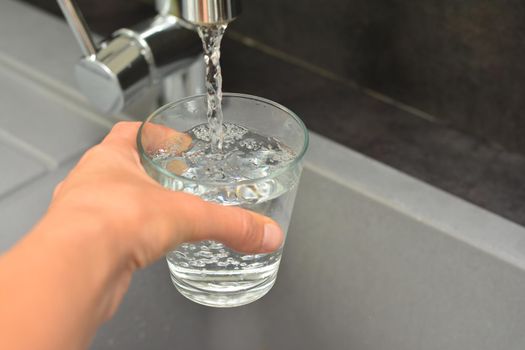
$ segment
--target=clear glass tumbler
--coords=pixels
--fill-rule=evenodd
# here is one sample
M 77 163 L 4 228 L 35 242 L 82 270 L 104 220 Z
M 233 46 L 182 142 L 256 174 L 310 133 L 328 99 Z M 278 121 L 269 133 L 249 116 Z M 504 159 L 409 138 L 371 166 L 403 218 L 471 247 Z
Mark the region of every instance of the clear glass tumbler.
M 202 179 L 196 174 L 190 178 L 183 174 L 187 166 L 179 160 L 159 161 L 159 156 L 171 152 L 182 154 L 196 139 L 196 130 L 207 125 L 207 104 L 205 95 L 193 96 L 167 105 L 154 112 L 141 126 L 137 141 L 142 164 L 149 175 L 165 187 L 175 191 L 184 191 L 197 195 L 205 200 L 222 204 L 238 206 L 271 217 L 280 225 L 284 232 L 288 230 L 297 188 L 302 169 L 302 160 L 308 145 L 308 132 L 301 120 L 290 110 L 274 102 L 258 97 L 240 94 L 225 93 L 223 97 L 223 109 L 225 128 L 240 128 L 276 141 L 285 146 L 291 155 L 282 166 L 268 167 L 272 160 L 266 158 L 259 164 L 251 160 L 249 173 L 245 174 L 242 164 L 236 164 L 231 170 L 244 174 L 238 180 Z M 276 279 L 283 247 L 274 253 L 249 255 L 236 252 L 218 242 L 203 241 L 195 243 L 185 243 L 168 253 L 167 258 L 172 280 L 179 292 L 191 300 L 204 305 L 218 307 L 230 307 L 243 305 L 259 299 L 271 289 Z M 249 147 L 249 140 L 245 140 L 244 146 Z

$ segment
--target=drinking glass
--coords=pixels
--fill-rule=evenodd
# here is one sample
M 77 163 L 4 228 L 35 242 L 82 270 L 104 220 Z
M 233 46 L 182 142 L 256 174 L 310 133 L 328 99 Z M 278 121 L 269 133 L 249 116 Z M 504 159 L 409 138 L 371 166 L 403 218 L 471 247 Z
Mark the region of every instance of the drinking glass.
M 263 98 L 241 94 L 224 93 L 222 103 L 225 126 L 243 127 L 251 132 L 277 141 L 286 147 L 292 156 L 282 166 L 267 167 L 264 161 L 254 173 L 252 165 L 249 175 L 239 176 L 239 180 L 199 179 L 198 175 L 191 178 L 182 175 L 186 167 L 180 160 L 170 161 L 158 161 L 159 154 L 170 152 L 183 154 L 193 144 L 195 136 L 191 131 L 197 127 L 207 125 L 207 101 L 205 95 L 192 96 L 164 106 L 147 118 L 140 128 L 137 140 L 141 161 L 147 173 L 164 187 L 176 191 L 184 191 L 198 196 L 207 201 L 241 207 L 270 217 L 277 222 L 285 233 L 288 229 L 302 168 L 302 160 L 308 146 L 308 132 L 301 120 L 290 110 L 274 102 Z M 207 306 L 222 307 L 240 306 L 257 300 L 268 292 L 275 282 L 283 250 L 282 245 L 277 251 L 266 254 L 242 254 L 231 249 L 219 242 L 211 241 L 184 243 L 166 255 L 173 284 L 181 294 L 193 301 Z M 240 173 L 246 170 L 241 165 L 234 169 Z

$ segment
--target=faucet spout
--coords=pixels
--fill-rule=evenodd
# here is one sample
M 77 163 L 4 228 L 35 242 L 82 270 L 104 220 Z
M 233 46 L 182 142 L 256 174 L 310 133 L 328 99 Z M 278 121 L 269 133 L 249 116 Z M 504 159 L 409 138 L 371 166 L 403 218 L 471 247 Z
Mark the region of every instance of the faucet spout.
M 179 0 L 178 5 L 179 15 L 185 20 L 193 24 L 202 25 L 210 25 L 226 23 L 233 21 L 241 12 L 241 0 Z

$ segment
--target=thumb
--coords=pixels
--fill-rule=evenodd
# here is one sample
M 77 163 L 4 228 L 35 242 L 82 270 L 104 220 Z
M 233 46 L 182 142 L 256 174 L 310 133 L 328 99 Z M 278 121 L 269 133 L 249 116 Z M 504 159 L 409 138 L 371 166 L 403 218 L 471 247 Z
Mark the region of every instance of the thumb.
M 284 240 L 284 234 L 276 222 L 262 215 L 236 207 L 229 207 L 207 202 L 195 196 L 186 193 L 167 191 L 166 195 L 171 197 L 162 203 L 172 203 L 166 207 L 172 213 L 166 217 L 175 225 L 175 230 L 170 230 L 171 237 L 168 237 L 166 251 L 183 242 L 189 242 L 205 240 L 216 240 L 239 252 L 248 253 L 269 253 L 280 248 Z

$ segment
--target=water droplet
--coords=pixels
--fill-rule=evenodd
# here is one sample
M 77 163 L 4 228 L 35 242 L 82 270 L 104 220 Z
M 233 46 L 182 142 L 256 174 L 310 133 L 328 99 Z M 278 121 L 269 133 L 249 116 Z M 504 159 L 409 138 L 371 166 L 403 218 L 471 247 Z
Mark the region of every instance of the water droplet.
M 254 262 L 256 263 L 252 263 L 247 266 L 249 268 L 256 268 L 263 267 L 264 265 L 263 263 L 259 262 Z
M 176 258 L 180 259 L 184 259 L 184 260 L 188 259 L 188 258 L 187 254 L 184 253 L 179 251 L 175 251 L 175 253 L 174 254 Z
M 194 261 L 190 261 L 189 264 L 194 267 L 205 267 L 206 264 L 201 260 L 192 260 Z
M 225 246 L 223 244 L 218 242 L 212 241 L 212 242 L 209 246 L 209 248 L 213 250 L 217 250 L 224 251 L 224 249 L 221 249 Z
M 213 253 L 209 251 L 205 250 L 201 250 L 200 252 L 195 253 L 195 256 L 198 257 L 209 258 L 213 257 Z

